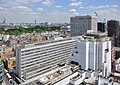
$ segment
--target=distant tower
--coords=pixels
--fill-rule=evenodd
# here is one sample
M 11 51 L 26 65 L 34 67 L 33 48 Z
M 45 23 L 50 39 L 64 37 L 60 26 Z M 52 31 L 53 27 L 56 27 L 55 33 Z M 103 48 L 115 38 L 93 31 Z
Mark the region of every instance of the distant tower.
M 4 18 L 3 23 L 4 25 L 6 22 L 6 18 Z
M 35 21 L 35 25 L 37 23 L 36 19 Z

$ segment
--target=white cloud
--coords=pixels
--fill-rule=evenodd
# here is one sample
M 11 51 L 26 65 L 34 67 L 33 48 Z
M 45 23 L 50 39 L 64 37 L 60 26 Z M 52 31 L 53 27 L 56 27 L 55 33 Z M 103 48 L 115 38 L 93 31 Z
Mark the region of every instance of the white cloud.
M 69 12 L 73 14 L 78 15 L 79 14 L 77 10 L 75 9 L 70 9 Z
M 41 2 L 45 5 L 49 6 L 53 4 L 54 2 L 54 0 L 44 0 Z
M 38 14 L 39 13 L 33 12 L 28 13 L 34 15 Z
M 8 14 L 8 12 L 6 11 L 1 11 L 0 13 L 4 14 Z
M 72 2 L 76 2 L 78 0 L 69 0 Z
M 0 7 L 0 10 L 5 9 L 2 7 Z
M 63 6 L 58 5 L 54 7 L 58 8 L 61 8 Z
M 111 5 L 111 7 L 112 7 L 116 8 L 120 6 L 116 5 Z
M 116 20 L 120 20 L 120 16 L 119 18 L 120 13 L 119 10 L 115 9 L 116 8 L 112 8 L 108 10 L 98 10 L 96 11 L 99 15 L 101 18 L 109 20 L 112 19 Z
M 32 9 L 31 9 L 26 6 L 17 6 L 12 8 L 19 12 L 32 12 Z
M 78 8 L 82 9 L 85 7 L 82 6 Z
M 70 18 L 72 15 L 73 14 L 66 12 L 62 12 L 57 11 L 53 12 L 48 15 L 49 17 L 50 22 L 55 22 L 55 23 L 58 22 L 65 23 L 63 22 L 68 22 Z M 47 18 L 47 20 L 48 20 L 48 19 Z M 52 20 L 53 21 L 51 21 L 51 20 Z
M 88 8 L 93 9 L 97 9 L 110 8 L 116 8 L 120 6 L 116 5 L 102 5 L 100 6 L 89 6 Z
M 41 12 L 45 10 L 44 8 L 38 8 L 37 11 L 41 11 Z
M 2 7 L 0 7 L 0 13 L 4 14 L 2 13 L 7 14 L 8 14 L 8 10 L 6 8 Z
M 16 2 L 23 4 L 27 4 L 40 1 L 42 0 L 13 0 Z
M 80 6 L 82 3 L 83 2 L 73 2 L 68 6 Z

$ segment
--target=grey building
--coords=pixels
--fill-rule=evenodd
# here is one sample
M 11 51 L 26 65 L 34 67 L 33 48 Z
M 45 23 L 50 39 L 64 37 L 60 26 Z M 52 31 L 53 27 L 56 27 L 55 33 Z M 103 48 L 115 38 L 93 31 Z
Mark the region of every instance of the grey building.
M 97 24 L 97 30 L 101 32 L 105 32 L 106 31 L 105 28 L 105 23 L 99 22 Z
M 79 36 L 84 34 L 88 31 L 86 30 L 94 30 L 92 31 L 97 32 L 97 18 L 93 16 L 88 15 L 86 16 L 78 16 L 72 17 L 70 18 L 71 30 L 71 36 Z
M 75 44 L 75 40 L 74 40 L 71 38 L 67 38 L 65 39 L 49 41 L 45 41 L 38 44 L 35 44 L 27 45 L 23 47 L 16 47 L 16 73 L 20 78 L 24 78 L 26 80 L 33 78 L 42 74 L 56 68 L 61 64 L 63 64 L 68 63 L 69 55 L 70 57 L 73 47 L 74 49 Z
M 107 22 L 108 31 L 108 35 L 109 37 L 113 37 L 115 41 L 115 46 L 120 47 L 120 38 L 119 34 L 120 36 L 119 29 L 120 29 L 119 26 L 119 21 L 113 20 L 111 20 Z
M 119 21 L 113 20 L 111 20 L 107 22 L 108 33 L 108 37 L 112 37 L 113 35 L 116 36 L 118 35 L 119 31 Z

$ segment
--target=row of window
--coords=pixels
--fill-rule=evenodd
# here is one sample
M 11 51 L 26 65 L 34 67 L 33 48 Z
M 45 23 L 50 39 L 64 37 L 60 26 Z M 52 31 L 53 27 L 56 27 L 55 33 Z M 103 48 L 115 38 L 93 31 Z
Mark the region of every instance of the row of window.
M 25 65 L 24 66 L 22 65 L 22 70 L 24 68 L 26 69 L 26 67 L 29 67 L 33 65 L 43 64 L 43 63 L 49 63 L 49 62 L 52 62 L 52 61 L 59 60 L 59 59 L 62 59 L 69 56 L 68 52 L 66 52 L 65 54 L 61 54 L 56 56 L 56 57 L 53 57 L 53 58 L 49 57 L 49 59 L 46 59 L 41 61 L 39 59 L 38 62 L 36 61 L 30 63 L 30 62 L 29 63 L 25 63 Z M 71 53 L 69 52 L 69 53 Z M 50 59 L 50 60 L 49 60 Z
M 53 67 L 55 66 L 50 66 L 49 67 L 35 71 L 35 72 L 28 74 L 27 73 L 28 78 L 29 76 L 34 77 L 36 74 L 38 77 L 39 74 L 44 72 L 45 71 L 49 69 L 51 70 L 52 68 Z M 57 65 L 55 64 L 59 62 L 57 61 L 55 62 L 50 64 L 53 65 Z M 66 59 L 62 59 L 62 61 L 66 61 Z
M 66 48 L 68 47 L 62 49 L 56 50 L 56 49 L 53 51 L 45 53 L 47 52 L 43 52 L 42 54 L 40 53 L 35 53 L 28 55 L 25 56 L 27 57 L 22 57 L 22 62 L 24 62 L 28 60 L 31 60 L 39 58 L 41 59 L 46 58 L 44 57 L 52 54 L 55 54 L 63 52 L 63 53 L 67 51 L 68 50 L 72 50 L 73 46 L 69 46 L 71 47 Z M 44 54 L 43 55 L 43 53 L 44 53 Z M 38 55 L 39 55 L 39 56 L 38 57 Z M 33 56 L 34 56 L 34 57 L 33 58 Z
M 43 49 L 48 50 L 43 47 L 41 47 L 39 48 L 32 49 L 21 51 L 21 53 L 28 52 L 35 50 L 38 50 Z M 63 44 L 64 44 L 68 45 L 67 44 L 72 42 L 67 42 L 67 43 L 55 44 L 56 45 L 47 46 L 47 48 L 49 48 L 54 49 L 52 48 L 59 45 L 63 46 Z
M 26 61 L 28 59 L 33 59 L 40 58 L 36 56 L 40 55 L 41 57 L 41 58 L 48 55 L 55 54 L 55 53 L 64 52 L 68 50 L 72 50 L 73 46 L 69 46 L 71 47 L 66 48 L 68 47 L 61 49 L 58 50 L 54 49 L 53 51 L 47 52 L 43 52 L 41 55 L 41 52 L 37 53 L 29 54 L 31 55 L 26 55 L 26 57 L 22 57 L 22 62 Z M 33 58 L 33 56 L 34 56 L 34 57 Z
M 27 53 L 30 54 L 28 53 L 40 52 L 41 51 L 52 50 L 59 47 L 69 46 L 70 45 L 74 43 L 69 42 L 68 43 L 64 43 L 55 45 L 43 47 L 40 47 L 39 50 L 32 49 L 30 50 L 26 50 L 27 52 L 22 51 L 21 54 L 23 55 L 27 55 Z

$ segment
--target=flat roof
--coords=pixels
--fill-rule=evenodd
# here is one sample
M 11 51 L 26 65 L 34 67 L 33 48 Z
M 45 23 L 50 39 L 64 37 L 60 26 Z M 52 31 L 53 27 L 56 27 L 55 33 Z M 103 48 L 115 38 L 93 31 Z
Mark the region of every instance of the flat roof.
M 65 38 L 57 40 L 49 40 L 38 43 L 26 44 L 25 44 L 21 46 L 17 46 L 17 47 L 21 47 L 21 49 L 34 47 L 41 46 L 54 43 L 65 41 L 71 40 L 75 40 L 71 37 L 67 38 Z

